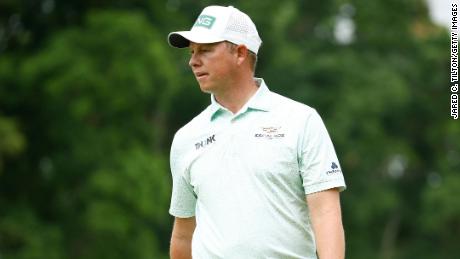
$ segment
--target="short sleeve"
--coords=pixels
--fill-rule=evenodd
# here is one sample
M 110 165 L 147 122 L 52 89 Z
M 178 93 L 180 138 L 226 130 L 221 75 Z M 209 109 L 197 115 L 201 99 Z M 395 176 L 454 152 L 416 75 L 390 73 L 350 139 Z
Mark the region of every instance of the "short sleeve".
M 317 112 L 314 110 L 309 115 L 305 123 L 303 134 L 301 138 L 301 146 L 299 162 L 299 168 L 305 190 L 305 194 L 309 194 L 333 188 L 337 188 L 341 191 L 345 190 L 346 187 L 342 171 L 332 142 L 325 126 L 321 118 Z
M 183 218 L 193 217 L 195 214 L 196 196 L 194 192 L 192 187 L 185 177 L 186 168 L 181 164 L 184 164 L 182 160 L 183 156 L 180 151 L 180 146 L 177 140 L 177 134 L 174 139 L 171 147 L 170 160 L 170 165 L 172 177 L 172 183 L 173 181 L 171 200 L 169 212 L 173 216 Z

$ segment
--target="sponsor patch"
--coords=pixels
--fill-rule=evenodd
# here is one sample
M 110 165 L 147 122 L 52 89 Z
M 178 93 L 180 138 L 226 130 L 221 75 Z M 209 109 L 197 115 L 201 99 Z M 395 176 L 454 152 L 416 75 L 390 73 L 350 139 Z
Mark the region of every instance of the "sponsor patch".
M 195 26 L 200 27 L 204 27 L 208 29 L 211 29 L 215 22 L 216 18 L 212 16 L 206 15 L 200 15 L 197 19 L 194 25 L 195 28 Z
M 210 136 L 207 138 L 196 143 L 195 144 L 196 151 L 197 150 L 201 148 L 205 147 L 215 142 L 216 141 L 215 134 L 211 135 L 213 136 Z
M 259 132 L 255 133 L 254 137 L 258 138 L 273 139 L 283 138 L 285 137 L 285 133 L 282 132 L 280 126 L 278 127 L 268 126 L 270 127 L 261 127 Z

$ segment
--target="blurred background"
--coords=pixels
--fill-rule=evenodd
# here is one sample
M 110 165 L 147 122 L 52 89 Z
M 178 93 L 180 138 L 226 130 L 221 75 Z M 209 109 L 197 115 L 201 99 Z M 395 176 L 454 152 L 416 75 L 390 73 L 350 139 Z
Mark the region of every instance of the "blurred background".
M 209 104 L 209 96 L 201 93 L 187 64 L 189 51 L 173 49 L 167 45 L 166 36 L 171 31 L 189 29 L 203 7 L 212 4 L 233 5 L 249 14 L 257 25 L 263 41 L 256 75 L 264 78 L 271 89 L 317 109 L 325 121 L 343 168 L 348 188 L 342 195 L 343 214 L 347 243 L 347 258 L 359 259 L 426 258 L 457 258 L 460 230 L 460 123 L 450 118 L 450 36 L 448 28 L 451 1 L 443 0 L 429 1 L 446 9 L 429 8 L 425 0 L 360 0 L 286 1 L 98 0 L 0 0 L 0 258 L 22 259 L 55 258 L 167 258 L 172 219 L 168 213 L 171 185 L 169 166 L 169 149 L 174 133 Z

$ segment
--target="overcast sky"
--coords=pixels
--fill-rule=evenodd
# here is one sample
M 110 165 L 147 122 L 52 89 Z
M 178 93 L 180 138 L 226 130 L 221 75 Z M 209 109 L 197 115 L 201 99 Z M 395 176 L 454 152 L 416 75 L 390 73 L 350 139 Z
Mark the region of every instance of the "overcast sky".
M 429 6 L 430 14 L 431 17 L 434 22 L 440 25 L 446 26 L 448 29 L 450 26 L 450 22 L 451 16 L 450 12 L 451 8 L 451 4 L 455 2 L 455 3 L 459 4 L 459 0 L 426 0 Z

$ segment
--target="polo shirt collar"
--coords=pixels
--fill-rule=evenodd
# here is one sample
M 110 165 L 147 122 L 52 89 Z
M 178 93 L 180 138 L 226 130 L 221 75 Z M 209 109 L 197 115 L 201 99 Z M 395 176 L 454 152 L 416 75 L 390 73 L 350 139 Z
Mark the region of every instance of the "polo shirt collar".
M 259 88 L 256 92 L 241 109 L 238 113 L 243 113 L 249 109 L 265 111 L 266 112 L 270 110 L 271 106 L 270 99 L 270 94 L 269 96 L 270 91 L 262 78 L 254 78 L 255 81 Z M 209 116 L 211 121 L 215 117 L 218 112 L 225 111 L 229 111 L 215 100 L 215 96 L 211 93 L 211 102 Z

